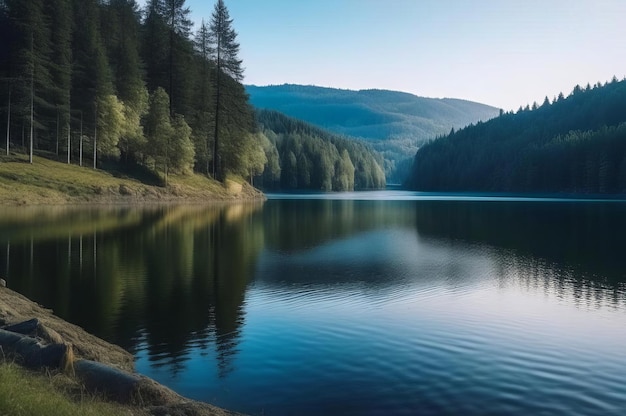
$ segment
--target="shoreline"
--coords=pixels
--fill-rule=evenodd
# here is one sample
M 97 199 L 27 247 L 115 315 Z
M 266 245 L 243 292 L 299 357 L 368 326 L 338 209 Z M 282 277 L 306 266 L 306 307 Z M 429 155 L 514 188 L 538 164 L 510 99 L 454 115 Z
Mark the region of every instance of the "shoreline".
M 238 414 L 206 403 L 185 398 L 166 387 L 147 377 L 143 376 L 135 371 L 133 355 L 116 345 L 101 339 L 87 332 L 80 327 L 66 321 L 55 315 L 52 310 L 46 308 L 34 302 L 22 295 L 6 287 L 0 286 L 0 327 L 11 325 L 34 319 L 48 332 L 52 333 L 54 339 L 58 335 L 64 344 L 69 346 L 73 351 L 73 363 L 91 363 L 108 369 L 124 378 L 131 377 L 137 381 L 134 391 L 128 394 L 129 400 L 105 400 L 120 404 L 130 410 L 140 411 L 145 414 L 171 414 L 191 416 L 217 415 L 215 416 L 236 415 Z M 100 386 L 107 383 L 106 376 L 96 383 Z M 45 342 L 39 335 L 36 339 L 41 344 Z M 0 363 L 7 364 L 5 355 Z M 105 374 L 111 373 L 107 370 Z
M 184 203 L 198 204 L 255 201 L 262 201 L 266 199 L 265 195 L 242 178 L 237 176 L 229 176 L 221 183 L 201 174 L 170 175 L 167 186 L 155 182 L 155 178 L 147 181 L 113 172 L 70 165 L 36 156 L 32 164 L 27 162 L 22 156 L 9 158 L 0 156 L 0 206 L 83 205 L 130 205 Z
M 166 205 L 194 204 L 192 205 L 209 204 L 224 204 L 244 202 L 258 202 L 267 200 L 266 195 L 246 182 L 240 183 L 228 179 L 223 187 L 225 191 L 221 194 L 208 193 L 204 195 L 190 195 L 189 192 L 182 191 L 175 185 L 170 185 L 166 188 L 162 188 L 148 185 L 140 184 L 133 189 L 126 186 L 119 186 L 125 191 L 117 191 L 114 187 L 110 187 L 103 191 L 89 196 L 55 195 L 41 195 L 35 200 L 21 200 L 20 195 L 16 194 L 0 199 L 0 207 L 32 207 L 55 206 L 117 206 Z

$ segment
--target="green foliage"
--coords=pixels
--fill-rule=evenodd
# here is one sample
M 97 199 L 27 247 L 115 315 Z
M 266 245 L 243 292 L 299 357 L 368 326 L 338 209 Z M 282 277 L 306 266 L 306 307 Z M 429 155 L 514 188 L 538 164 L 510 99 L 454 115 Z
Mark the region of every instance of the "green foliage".
M 146 119 L 147 155 L 151 157 L 155 164 L 155 168 L 165 174 L 166 178 L 170 172 L 187 174 L 192 172 L 195 154 L 192 138 L 192 130 L 181 115 L 176 115 L 171 119 L 169 115 L 169 98 L 164 89 L 159 87 L 150 98 L 150 105 Z
M 277 112 L 262 110 L 257 112 L 257 119 L 270 143 L 263 146 L 267 161 L 267 173 L 260 178 L 264 188 L 273 189 L 307 189 L 327 191 L 345 191 L 384 188 L 386 178 L 382 169 L 382 158 L 364 143 L 339 137 L 306 123 L 288 117 Z
M 174 133 L 169 114 L 169 98 L 164 89 L 159 87 L 151 96 L 149 109 L 146 117 L 145 132 L 148 146 L 146 153 L 154 162 L 156 170 L 162 170 L 167 176 L 169 156 L 168 154 L 169 148 L 169 141 L 172 137 Z
M 193 144 L 191 138 L 192 130 L 181 115 L 176 115 L 172 121 L 173 135 L 168 142 L 170 146 L 168 150 L 169 159 L 168 162 L 171 166 L 172 170 L 178 173 L 189 174 L 193 172 L 194 161 L 195 153 Z
M 9 142 L 23 145 L 30 126 L 31 95 L 34 103 L 34 144 L 36 149 L 53 151 L 59 154 L 67 150 L 70 162 L 78 157 L 79 146 L 66 139 L 77 140 L 79 129 L 87 147 L 85 155 L 96 154 L 106 159 L 105 167 L 121 161 L 128 172 L 148 166 L 162 173 L 200 171 L 209 173 L 215 159 L 222 162 L 220 178 L 229 173 L 246 176 L 261 174 L 264 170 L 266 138 L 256 132 L 253 114 L 241 81 L 243 72 L 238 54 L 239 44 L 224 2 L 218 0 L 211 25 L 203 25 L 195 40 L 190 39 L 190 10 L 183 0 L 149 0 L 142 11 L 135 0 L 2 0 L 0 4 L 0 77 L 2 81 L 0 115 L 3 121 L 9 119 Z M 88 146 L 96 142 L 95 153 Z
M 121 136 L 127 126 L 126 123 L 123 103 L 120 102 L 115 95 L 110 94 L 106 96 L 98 99 L 98 131 L 100 131 L 97 140 L 98 153 L 107 156 L 119 156 L 119 151 L 118 144 Z
M 553 104 L 546 101 L 534 110 L 522 109 L 515 114 L 508 113 L 488 122 L 471 126 L 434 141 L 419 150 L 416 155 L 411 176 L 408 184 L 412 189 L 430 191 L 544 192 L 585 193 L 589 194 L 624 193 L 626 189 L 624 168 L 626 157 L 626 81 L 614 82 L 584 89 L 577 86 L 569 97 L 557 99 Z
M 211 51 L 219 71 L 229 76 L 238 82 L 243 79 L 243 73 L 242 62 L 238 57 L 240 44 L 236 41 L 237 34 L 233 28 L 233 20 L 230 18 L 228 10 L 225 5 L 223 0 L 217 0 L 211 20 L 209 28 L 209 35 L 214 46 Z
M 129 102 L 123 104 L 123 118 L 124 122 L 119 140 L 118 145 L 126 163 L 128 164 L 129 158 L 133 161 L 138 161 L 144 152 L 147 142 L 143 132 L 143 127 L 141 123 L 142 118 L 146 115 L 148 108 L 149 100 L 148 91 L 143 87 L 137 91 L 132 93 L 133 97 Z
M 213 11 L 209 28 L 208 37 L 212 47 L 208 50 L 215 63 L 215 71 L 213 89 L 215 93 L 213 149 L 213 176 L 219 179 L 223 179 L 226 172 L 238 173 L 245 170 L 246 156 L 239 153 L 247 146 L 242 142 L 245 136 L 242 128 L 248 130 L 248 124 L 252 119 L 252 113 L 248 104 L 248 97 L 240 82 L 243 78 L 242 62 L 238 57 L 239 45 L 236 41 L 237 34 L 232 27 L 232 21 L 223 0 L 218 0 Z
M 412 159 L 419 147 L 435 137 L 449 132 L 451 128 L 460 128 L 480 120 L 488 120 L 498 115 L 498 109 L 474 102 L 452 99 L 436 99 L 420 97 L 405 93 L 391 91 L 373 90 L 354 91 L 310 86 L 289 85 L 263 87 L 251 86 L 246 87 L 251 103 L 258 108 L 275 110 L 324 128 L 337 134 L 358 138 L 370 143 L 373 148 L 383 156 L 385 175 L 389 183 L 399 183 L 405 180 L 409 173 Z

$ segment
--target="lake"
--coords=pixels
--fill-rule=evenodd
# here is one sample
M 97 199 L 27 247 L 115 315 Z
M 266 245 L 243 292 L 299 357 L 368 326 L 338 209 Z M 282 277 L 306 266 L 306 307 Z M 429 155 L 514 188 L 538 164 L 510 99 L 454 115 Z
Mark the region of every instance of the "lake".
M 134 353 L 137 370 L 189 397 L 248 414 L 281 415 L 547 414 L 618 415 L 626 409 L 626 202 L 440 195 L 388 191 L 349 194 L 273 195 L 264 204 L 75 208 L 2 208 L 0 215 L 0 272 L 11 288 L 54 310 L 56 314 Z

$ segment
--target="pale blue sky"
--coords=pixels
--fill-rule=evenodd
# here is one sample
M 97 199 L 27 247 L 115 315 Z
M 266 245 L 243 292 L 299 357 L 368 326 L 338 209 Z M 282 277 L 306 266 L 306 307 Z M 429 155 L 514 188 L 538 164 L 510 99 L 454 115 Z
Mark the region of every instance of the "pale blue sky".
M 626 75 L 626 0 L 299 0 L 225 0 L 241 45 L 240 57 L 244 62 L 246 84 L 262 85 L 292 83 L 351 89 L 379 88 L 410 92 L 420 96 L 461 98 L 480 102 L 509 110 L 562 93 L 569 94 L 574 85 L 609 81 L 614 75 L 621 79 Z M 187 0 L 195 22 L 210 18 L 214 5 L 214 0 Z

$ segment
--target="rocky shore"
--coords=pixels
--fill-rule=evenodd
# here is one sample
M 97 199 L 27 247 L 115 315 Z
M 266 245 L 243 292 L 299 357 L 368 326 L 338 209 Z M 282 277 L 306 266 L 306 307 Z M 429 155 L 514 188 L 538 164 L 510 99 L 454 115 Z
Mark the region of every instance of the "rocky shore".
M 0 285 L 0 348 L 3 353 L 0 360 L 15 362 L 35 370 L 62 372 L 80 382 L 86 391 L 105 399 L 121 403 L 138 414 L 184 416 L 217 415 L 232 415 L 236 414 L 208 404 L 186 399 L 164 386 L 134 371 L 134 360 L 132 355 L 118 346 L 109 343 L 88 333 L 81 328 L 54 315 L 53 311 L 46 309 L 14 291 Z

